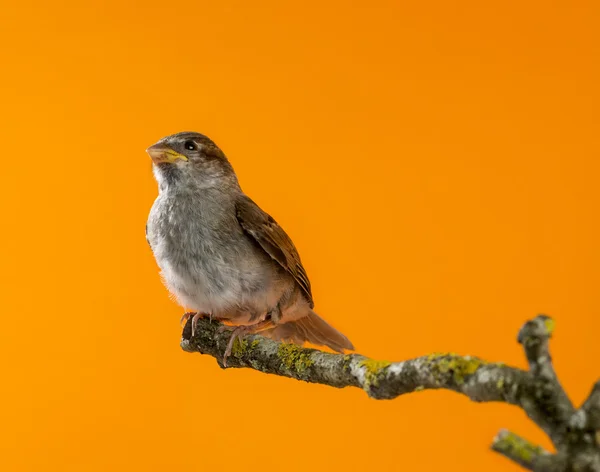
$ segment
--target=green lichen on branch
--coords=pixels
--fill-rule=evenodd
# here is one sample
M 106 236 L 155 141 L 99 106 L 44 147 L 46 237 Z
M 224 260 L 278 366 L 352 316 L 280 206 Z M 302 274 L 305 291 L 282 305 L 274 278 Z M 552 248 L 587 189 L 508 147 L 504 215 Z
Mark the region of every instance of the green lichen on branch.
M 345 356 L 344 354 L 342 368 L 343 372 L 347 372 L 350 368 L 351 362 L 353 358 L 353 356 L 349 354 L 346 354 Z
M 428 356 L 428 360 L 430 367 L 432 373 L 436 379 L 441 381 L 443 376 L 451 372 L 455 384 L 461 386 L 468 377 L 474 374 L 480 367 L 489 364 L 481 359 L 468 356 L 460 356 L 454 353 L 435 353 Z
M 391 363 L 391 362 L 379 360 L 366 359 L 359 362 L 359 367 L 364 369 L 365 381 L 364 388 L 367 390 L 372 386 L 376 387 L 379 386 L 379 382 L 385 377 L 385 370 Z
M 551 318 L 546 318 L 544 321 L 544 325 L 546 329 L 548 336 L 551 336 L 555 328 L 555 321 Z
M 310 354 L 306 352 L 306 350 L 293 344 L 281 343 L 278 348 L 277 355 L 281 362 L 287 369 L 300 375 L 304 374 L 308 368 L 314 364 L 314 361 L 310 358 Z
M 492 447 L 496 451 L 510 458 L 521 465 L 528 467 L 532 465 L 537 458 L 547 453 L 539 446 L 535 445 L 515 434 L 506 430 L 502 430 L 496 438 Z
M 250 343 L 244 339 L 237 338 L 234 342 L 232 349 L 232 356 L 238 359 L 242 359 L 243 356 L 251 354 L 252 352 L 260 343 L 260 342 L 257 338 Z
M 248 348 L 248 341 L 241 339 L 237 338 L 234 342 L 232 348 L 232 354 L 234 357 L 239 359 L 243 357 L 243 356 L 246 352 Z

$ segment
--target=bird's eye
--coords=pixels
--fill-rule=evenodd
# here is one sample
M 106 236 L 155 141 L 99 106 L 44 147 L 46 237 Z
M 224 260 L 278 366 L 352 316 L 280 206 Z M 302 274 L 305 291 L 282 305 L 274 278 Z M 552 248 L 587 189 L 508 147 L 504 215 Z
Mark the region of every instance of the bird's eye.
M 196 144 L 192 141 L 186 141 L 184 144 L 185 149 L 192 151 L 197 149 Z

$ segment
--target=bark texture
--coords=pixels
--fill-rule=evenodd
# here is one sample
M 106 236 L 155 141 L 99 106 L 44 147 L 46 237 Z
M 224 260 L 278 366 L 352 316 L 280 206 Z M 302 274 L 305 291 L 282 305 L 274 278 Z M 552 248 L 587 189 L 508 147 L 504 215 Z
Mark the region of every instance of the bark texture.
M 550 453 L 511 432 L 502 429 L 493 441 L 492 449 L 528 470 L 556 472 L 600 472 L 600 380 L 595 384 L 588 398 L 579 409 L 574 407 L 561 386 L 553 367 L 549 349 L 549 341 L 554 329 L 554 321 L 545 315 L 541 315 L 523 325 L 517 337 L 523 348 L 530 367 L 527 371 L 499 363 L 491 363 L 473 356 L 463 356 L 453 353 L 434 353 L 413 359 L 397 362 L 375 360 L 356 354 L 331 354 L 322 351 L 274 341 L 258 335 L 251 335 L 235 342 L 232 353 L 227 362 L 227 368 L 251 368 L 262 372 L 335 387 L 359 387 L 373 399 L 392 399 L 400 395 L 425 389 L 446 389 L 462 394 L 477 402 L 503 402 L 519 406 L 550 438 L 557 452 Z M 230 335 L 228 330 L 219 330 L 220 324 L 208 319 L 200 319 L 192 338 L 191 317 L 183 331 L 181 346 L 185 351 L 212 355 L 223 368 L 222 360 Z

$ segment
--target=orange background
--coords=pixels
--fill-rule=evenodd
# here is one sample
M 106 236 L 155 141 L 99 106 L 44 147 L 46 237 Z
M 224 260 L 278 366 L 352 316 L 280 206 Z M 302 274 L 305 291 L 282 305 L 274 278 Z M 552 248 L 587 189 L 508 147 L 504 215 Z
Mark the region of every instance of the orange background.
M 0 391 L 0 469 L 9 471 L 332 470 L 519 470 L 487 449 L 498 428 L 505 427 L 549 447 L 544 435 L 517 408 L 500 404 L 476 404 L 450 392 L 422 392 L 386 402 L 371 400 L 358 389 L 337 390 L 243 370 L 220 370 L 214 359 L 179 350 L 181 309 L 169 300 L 144 237 L 145 220 L 157 192 L 145 148 L 166 134 L 192 129 L 211 136 L 229 156 L 247 193 L 278 220 L 296 242 L 313 285 L 318 312 L 349 336 L 362 354 L 396 361 L 445 349 L 526 366 L 515 336 L 523 321 L 543 311 L 558 320 L 552 347 L 557 370 L 569 394 L 579 405 L 600 373 L 600 328 L 599 171 L 600 47 L 598 2 L 380 2 L 368 7 L 341 2 L 116 2 L 3 2 L 0 17 L 1 164 L 2 268 L 0 275 L 2 387 Z

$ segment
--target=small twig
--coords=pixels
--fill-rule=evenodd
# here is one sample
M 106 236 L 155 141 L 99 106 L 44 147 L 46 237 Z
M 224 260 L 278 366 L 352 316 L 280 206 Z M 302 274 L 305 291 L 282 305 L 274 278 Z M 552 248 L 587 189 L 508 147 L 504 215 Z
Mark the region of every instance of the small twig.
M 551 357 L 549 351 L 549 340 L 555 328 L 555 324 L 553 320 L 545 315 L 539 315 L 534 319 L 527 322 L 520 330 L 518 336 L 518 342 L 523 345 L 528 362 L 530 366 L 530 370 L 535 376 L 551 381 L 556 381 L 557 377 L 553 368 Z
M 535 463 L 539 462 L 540 456 L 546 456 L 550 454 L 539 446 L 533 444 L 527 440 L 507 430 L 502 429 L 493 440 L 491 448 L 497 452 L 520 465 L 528 470 L 535 470 Z
M 557 448 L 564 444 L 564 438 L 569 420 L 575 412 L 573 405 L 560 384 L 554 370 L 548 344 L 555 327 L 554 321 L 546 315 L 540 315 L 526 323 L 519 332 L 518 341 L 523 347 L 530 367 L 530 371 L 536 380 L 536 395 L 545 397 L 543 401 L 538 402 L 540 408 L 532 418 L 550 437 Z

